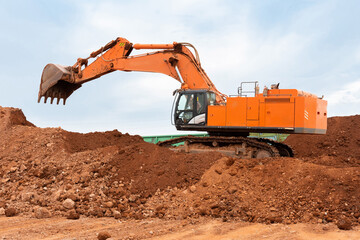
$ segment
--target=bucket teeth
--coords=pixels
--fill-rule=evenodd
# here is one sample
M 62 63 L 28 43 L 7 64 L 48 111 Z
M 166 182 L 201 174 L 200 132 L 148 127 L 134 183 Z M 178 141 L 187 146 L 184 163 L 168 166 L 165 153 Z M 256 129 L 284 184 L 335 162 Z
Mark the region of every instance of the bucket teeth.
M 60 102 L 62 98 L 63 99 L 63 103 L 65 106 L 66 99 L 63 94 L 50 90 L 48 90 L 45 95 L 41 96 L 39 96 L 38 101 L 39 102 L 40 102 L 42 97 L 44 97 L 44 103 L 47 103 L 49 98 L 50 98 L 50 104 L 53 104 L 55 99 L 57 106 Z

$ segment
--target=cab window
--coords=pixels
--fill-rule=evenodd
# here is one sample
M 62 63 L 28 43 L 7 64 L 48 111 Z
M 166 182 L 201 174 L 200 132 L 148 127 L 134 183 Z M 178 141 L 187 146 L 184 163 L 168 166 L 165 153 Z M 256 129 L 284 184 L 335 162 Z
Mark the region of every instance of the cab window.
M 185 95 L 181 95 L 180 100 L 179 98 L 178 110 L 192 110 L 193 108 L 193 102 L 194 94 L 183 94 Z
M 196 109 L 198 114 L 201 114 L 206 112 L 205 98 L 205 94 L 203 93 L 199 93 L 197 94 L 196 105 L 197 109 Z
M 210 105 L 215 105 L 216 100 L 216 96 L 215 93 L 211 92 L 208 92 L 206 93 L 207 97 L 207 104 Z

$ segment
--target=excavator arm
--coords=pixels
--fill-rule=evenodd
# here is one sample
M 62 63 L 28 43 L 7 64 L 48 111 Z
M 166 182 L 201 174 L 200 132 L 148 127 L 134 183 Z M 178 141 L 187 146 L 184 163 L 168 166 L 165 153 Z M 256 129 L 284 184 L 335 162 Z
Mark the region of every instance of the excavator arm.
M 221 104 L 225 102 L 226 96 L 218 91 L 205 72 L 202 68 L 200 62 L 196 49 L 191 44 L 185 43 L 159 44 L 133 44 L 123 38 L 117 38 L 96 51 L 92 52 L 89 57 L 85 59 L 79 58 L 73 66 L 64 66 L 56 64 L 49 64 L 45 66 L 42 75 L 38 99 L 38 103 L 43 96 L 45 104 L 49 97 L 52 103 L 55 98 L 58 104 L 61 98 L 65 104 L 67 98 L 84 83 L 90 81 L 117 70 L 124 71 L 137 71 L 163 73 L 175 79 L 181 83 L 181 90 L 198 90 L 203 89 L 213 91 L 216 95 L 216 101 Z M 138 55 L 130 56 L 133 49 L 161 49 L 161 50 Z M 91 64 L 87 64 L 90 58 L 96 58 Z M 194 48 L 195 56 L 192 53 L 188 47 Z

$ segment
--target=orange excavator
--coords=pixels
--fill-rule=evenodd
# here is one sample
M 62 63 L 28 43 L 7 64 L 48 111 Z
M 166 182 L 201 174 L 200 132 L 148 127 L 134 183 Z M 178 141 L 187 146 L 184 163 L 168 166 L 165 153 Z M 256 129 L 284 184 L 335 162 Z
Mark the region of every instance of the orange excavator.
M 294 156 L 293 151 L 289 146 L 269 139 L 253 138 L 248 137 L 250 132 L 301 134 L 325 134 L 327 127 L 327 101 L 312 94 L 294 89 L 279 89 L 279 84 L 272 85 L 270 89 L 264 88 L 263 93 L 259 93 L 259 86 L 257 82 L 243 82 L 238 89 L 238 95 L 228 96 L 220 92 L 215 86 L 202 68 L 197 50 L 190 43 L 154 44 L 133 44 L 124 38 L 117 38 L 96 51 L 92 52 L 88 58 L 79 58 L 73 66 L 64 66 L 56 64 L 47 64 L 43 70 L 38 98 L 38 103 L 44 96 L 44 103 L 49 97 L 52 103 L 55 98 L 58 104 L 62 98 L 64 104 L 71 94 L 85 83 L 117 70 L 124 71 L 137 71 L 163 73 L 180 82 L 181 87 L 174 91 L 175 97 L 172 113 L 173 122 L 178 130 L 197 131 L 205 131 L 209 133 L 209 137 L 198 137 L 190 136 L 169 140 L 159 143 L 159 145 L 169 145 L 185 141 L 184 152 L 198 152 L 215 150 L 245 158 L 257 158 L 283 156 Z M 157 49 L 157 51 L 136 55 L 130 55 L 134 49 Z M 96 59 L 89 64 L 91 57 Z M 252 87 L 248 90 L 249 83 Z

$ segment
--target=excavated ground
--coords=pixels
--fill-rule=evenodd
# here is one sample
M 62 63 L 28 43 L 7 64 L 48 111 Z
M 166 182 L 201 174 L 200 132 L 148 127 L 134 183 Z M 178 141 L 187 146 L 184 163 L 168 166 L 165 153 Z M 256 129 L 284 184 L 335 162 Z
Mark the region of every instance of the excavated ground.
M 0 214 L 41 217 L 61 216 L 76 219 L 79 215 L 101 217 L 105 216 L 123 219 L 144 219 L 157 218 L 178 220 L 205 217 L 216 218 L 224 221 L 241 220 L 250 222 L 273 223 L 324 223 L 333 222 L 341 229 L 348 229 L 359 224 L 360 218 L 360 127 L 360 116 L 340 117 L 329 118 L 328 134 L 324 136 L 306 135 L 291 136 L 285 141 L 296 150 L 296 158 L 254 159 L 236 159 L 225 157 L 218 153 L 198 154 L 175 153 L 167 149 L 143 141 L 140 136 L 132 136 L 115 131 L 83 134 L 70 132 L 57 128 L 39 128 L 28 122 L 20 109 L 0 107 Z
M 336 117 L 328 118 L 328 129 L 326 135 L 291 135 L 284 141 L 294 149 L 296 156 L 305 161 L 328 166 L 339 167 L 360 167 L 360 115 L 354 115 L 356 116 Z

